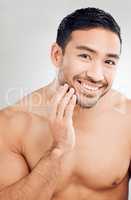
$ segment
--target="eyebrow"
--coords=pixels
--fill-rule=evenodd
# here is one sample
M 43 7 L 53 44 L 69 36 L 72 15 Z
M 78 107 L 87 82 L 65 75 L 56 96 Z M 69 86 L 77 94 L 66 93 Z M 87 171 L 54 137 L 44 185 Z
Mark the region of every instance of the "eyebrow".
M 97 51 L 87 46 L 81 45 L 80 46 L 76 46 L 76 49 L 89 51 L 90 52 L 96 54 L 97 54 Z M 106 54 L 106 56 L 112 58 L 118 59 L 121 57 L 117 54 L 111 53 L 107 53 L 109 54 Z

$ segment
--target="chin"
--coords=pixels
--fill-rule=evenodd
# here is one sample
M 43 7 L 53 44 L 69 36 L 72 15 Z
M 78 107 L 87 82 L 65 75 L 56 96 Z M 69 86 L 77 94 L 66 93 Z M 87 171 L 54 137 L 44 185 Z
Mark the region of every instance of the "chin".
M 87 99 L 85 101 L 83 97 L 83 99 L 79 99 L 77 96 L 77 105 L 84 109 L 85 107 L 87 109 L 92 108 L 96 105 L 99 100 L 100 99 L 93 99 L 95 100 Z
M 109 90 L 109 88 L 106 88 L 106 89 L 102 91 L 102 90 L 97 94 L 93 96 L 91 95 L 86 94 L 88 95 L 78 94 L 80 93 L 76 92 L 77 99 L 77 102 L 76 102 L 78 106 L 80 106 L 82 108 L 88 108 L 86 109 L 93 108 L 97 103 L 97 101 L 98 103 L 100 99 L 105 96 L 105 95 Z

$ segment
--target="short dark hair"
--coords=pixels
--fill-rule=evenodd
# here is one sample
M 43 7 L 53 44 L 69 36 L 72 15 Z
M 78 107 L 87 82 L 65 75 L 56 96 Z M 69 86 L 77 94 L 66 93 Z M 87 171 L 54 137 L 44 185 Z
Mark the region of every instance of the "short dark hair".
M 63 51 L 63 53 L 67 44 L 71 38 L 71 34 L 74 30 L 87 29 L 101 27 L 105 29 L 109 30 L 117 34 L 120 40 L 120 44 L 122 45 L 121 31 L 119 26 L 113 17 L 108 13 L 100 9 L 91 7 L 87 7 L 89 8 L 83 8 L 76 10 L 72 13 L 66 16 L 61 22 L 58 28 L 57 32 L 57 36 L 56 41 L 58 45 L 62 48 Z

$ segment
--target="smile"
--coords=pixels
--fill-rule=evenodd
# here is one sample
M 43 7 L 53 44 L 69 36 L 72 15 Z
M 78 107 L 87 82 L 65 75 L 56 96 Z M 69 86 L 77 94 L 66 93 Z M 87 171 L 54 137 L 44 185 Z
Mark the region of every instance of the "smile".
M 97 92 L 100 88 L 100 86 L 94 86 L 92 83 L 84 81 L 78 80 L 77 79 L 77 83 L 79 86 L 80 90 L 82 90 L 84 92 Z M 101 87 L 102 87 L 102 86 L 101 85 Z
M 93 91 L 94 91 L 98 90 L 98 87 L 93 87 L 85 83 L 81 83 L 81 86 L 86 89 Z

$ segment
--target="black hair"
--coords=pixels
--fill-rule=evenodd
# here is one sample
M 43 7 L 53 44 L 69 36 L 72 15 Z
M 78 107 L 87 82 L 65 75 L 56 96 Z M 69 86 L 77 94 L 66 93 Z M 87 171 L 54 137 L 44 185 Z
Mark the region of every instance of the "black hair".
M 56 41 L 58 45 L 62 48 L 63 52 L 64 52 L 66 45 L 69 41 L 71 38 L 71 33 L 75 30 L 85 29 L 92 28 L 101 27 L 105 29 L 109 30 L 117 34 L 120 40 L 120 44 L 122 45 L 121 31 L 119 26 L 113 17 L 108 13 L 100 9 L 91 7 L 86 7 L 88 8 L 83 8 L 76 10 L 72 13 L 66 16 L 61 22 L 58 28 L 57 32 L 57 36 Z

